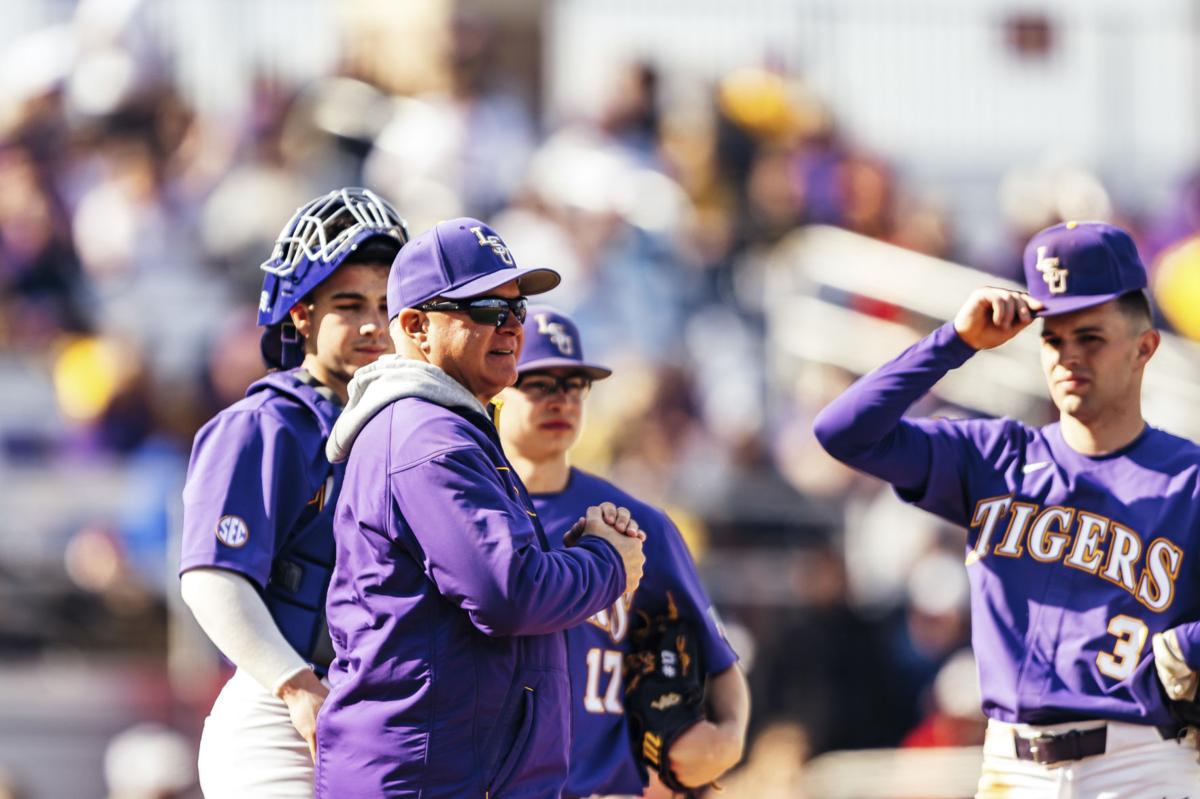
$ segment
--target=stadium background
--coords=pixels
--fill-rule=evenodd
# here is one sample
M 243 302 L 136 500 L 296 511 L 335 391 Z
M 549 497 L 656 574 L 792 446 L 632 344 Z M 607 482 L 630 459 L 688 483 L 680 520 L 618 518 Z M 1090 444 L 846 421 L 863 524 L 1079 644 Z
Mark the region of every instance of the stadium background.
M 671 511 L 684 530 L 749 673 L 755 701 L 748 763 L 728 779 L 725 797 L 953 797 L 971 794 L 982 730 L 970 651 L 961 537 L 824 457 L 808 432 L 813 413 L 850 381 L 950 315 L 971 285 L 1017 277 L 1022 243 L 1032 231 L 1065 218 L 1112 219 L 1133 231 L 1151 268 L 1168 345 L 1150 370 L 1150 421 L 1191 436 L 1200 435 L 1200 313 L 1200 6 L 1183 0 L 1020 2 L 1013 0 L 494 0 L 81 0 L 7 0 L 0 46 L 0 797 L 193 797 L 194 742 L 225 668 L 177 602 L 173 536 L 191 435 L 260 373 L 254 313 L 262 261 L 280 225 L 303 200 L 337 185 L 368 185 L 394 201 L 415 231 L 462 212 L 489 219 L 522 263 L 554 266 L 566 279 L 549 299 L 579 319 L 591 355 L 618 368 L 594 393 L 579 461 Z M 1028 340 L 977 360 L 927 402 L 924 411 L 958 415 L 1011 413 L 1036 423 L 1050 414 Z

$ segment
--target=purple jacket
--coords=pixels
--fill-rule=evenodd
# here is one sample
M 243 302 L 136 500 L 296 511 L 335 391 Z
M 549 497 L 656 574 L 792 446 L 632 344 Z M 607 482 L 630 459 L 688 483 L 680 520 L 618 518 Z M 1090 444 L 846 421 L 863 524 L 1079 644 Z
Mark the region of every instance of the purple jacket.
M 417 362 L 388 356 L 356 373 L 348 407 L 335 427 L 327 452 L 334 461 L 349 457 L 334 524 L 337 560 L 326 608 L 336 656 L 330 671 L 331 693 L 318 718 L 317 797 L 558 797 L 566 778 L 570 732 L 570 691 L 563 631 L 610 605 L 622 594 L 626 578 L 619 556 L 609 544 L 590 536 L 572 550 L 551 551 L 526 491 L 504 457 L 494 429 L 478 402 L 439 369 Z

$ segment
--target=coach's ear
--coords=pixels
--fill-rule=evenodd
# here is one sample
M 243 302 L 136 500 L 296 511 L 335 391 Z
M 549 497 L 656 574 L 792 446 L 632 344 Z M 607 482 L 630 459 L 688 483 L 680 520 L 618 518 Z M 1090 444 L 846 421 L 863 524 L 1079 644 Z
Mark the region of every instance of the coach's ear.
M 425 312 L 412 308 L 404 308 L 390 323 L 389 330 L 398 354 L 408 357 L 427 361 L 430 351 L 429 333 L 430 325 L 429 317 Z

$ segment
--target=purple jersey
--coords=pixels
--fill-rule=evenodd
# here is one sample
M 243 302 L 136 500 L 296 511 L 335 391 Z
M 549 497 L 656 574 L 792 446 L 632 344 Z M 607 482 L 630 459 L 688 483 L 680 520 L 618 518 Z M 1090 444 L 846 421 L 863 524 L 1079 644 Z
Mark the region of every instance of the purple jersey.
M 325 459 L 325 440 L 341 408 L 334 395 L 303 370 L 273 372 L 249 387 L 246 397 L 218 414 L 196 435 L 183 496 L 184 502 L 181 573 L 198 567 L 216 567 L 241 573 L 258 587 L 273 618 L 285 639 L 323 675 L 333 654 L 324 618 L 324 600 L 334 557 L 332 517 L 344 469 L 342 465 L 333 466 Z
M 631 606 L 623 599 L 568 632 L 568 666 L 572 687 L 572 732 L 569 775 L 564 796 L 581 797 L 596 794 L 640 794 L 644 786 L 635 761 L 623 704 L 622 666 L 624 654 L 629 651 L 628 633 L 635 611 L 656 615 L 666 611 L 668 590 L 672 593 L 680 612 L 697 629 L 704 672 L 714 675 L 730 667 L 738 659 L 719 630 L 711 603 L 696 574 L 695 567 L 679 532 L 662 511 L 640 502 L 601 478 L 572 468 L 567 488 L 560 493 L 531 495 L 537 512 L 555 548 L 562 548 L 562 535 L 591 506 L 607 501 L 628 508 L 646 534 L 644 575 Z
M 901 419 L 903 412 L 949 370 L 962 364 L 974 353 L 948 323 L 892 361 L 856 383 L 818 416 L 814 429 L 820 441 L 837 459 L 891 482 L 902 498 L 968 529 L 966 560 L 972 599 L 972 640 L 979 668 L 984 713 L 999 721 L 1044 724 L 1095 718 L 1158 725 L 1173 723 L 1147 646 L 1152 634 L 1183 624 L 1179 639 L 1191 667 L 1196 667 L 1200 599 L 1195 534 L 1200 525 L 1200 447 L 1149 426 L 1133 443 L 1101 458 L 1079 454 L 1066 444 L 1057 423 L 1038 429 L 1008 419 L 963 421 Z
M 326 436 L 320 419 L 306 405 L 259 382 L 252 386 L 246 397 L 218 414 L 199 431 L 195 439 L 183 494 L 184 506 L 181 572 L 198 567 L 217 567 L 242 573 L 261 589 L 265 588 L 271 575 L 274 556 L 284 534 L 336 502 L 328 490 L 332 469 L 324 454 Z M 332 547 L 331 521 L 326 520 L 325 533 Z

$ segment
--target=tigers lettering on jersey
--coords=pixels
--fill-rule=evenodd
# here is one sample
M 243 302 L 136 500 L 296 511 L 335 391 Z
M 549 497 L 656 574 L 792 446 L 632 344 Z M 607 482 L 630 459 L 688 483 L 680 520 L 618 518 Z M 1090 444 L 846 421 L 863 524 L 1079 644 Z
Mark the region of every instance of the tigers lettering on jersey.
M 979 500 L 969 525 L 976 542 L 967 556 L 968 567 L 991 555 L 1013 558 L 1027 557 L 1043 563 L 1061 562 L 1066 566 L 1094 575 L 1124 589 L 1151 611 L 1161 612 L 1169 608 L 1174 598 L 1176 577 L 1181 573 L 1183 550 L 1166 537 L 1156 537 L 1148 544 L 1139 532 L 1115 520 L 1085 510 L 1059 505 L 1042 506 L 1017 500 L 1010 494 Z

